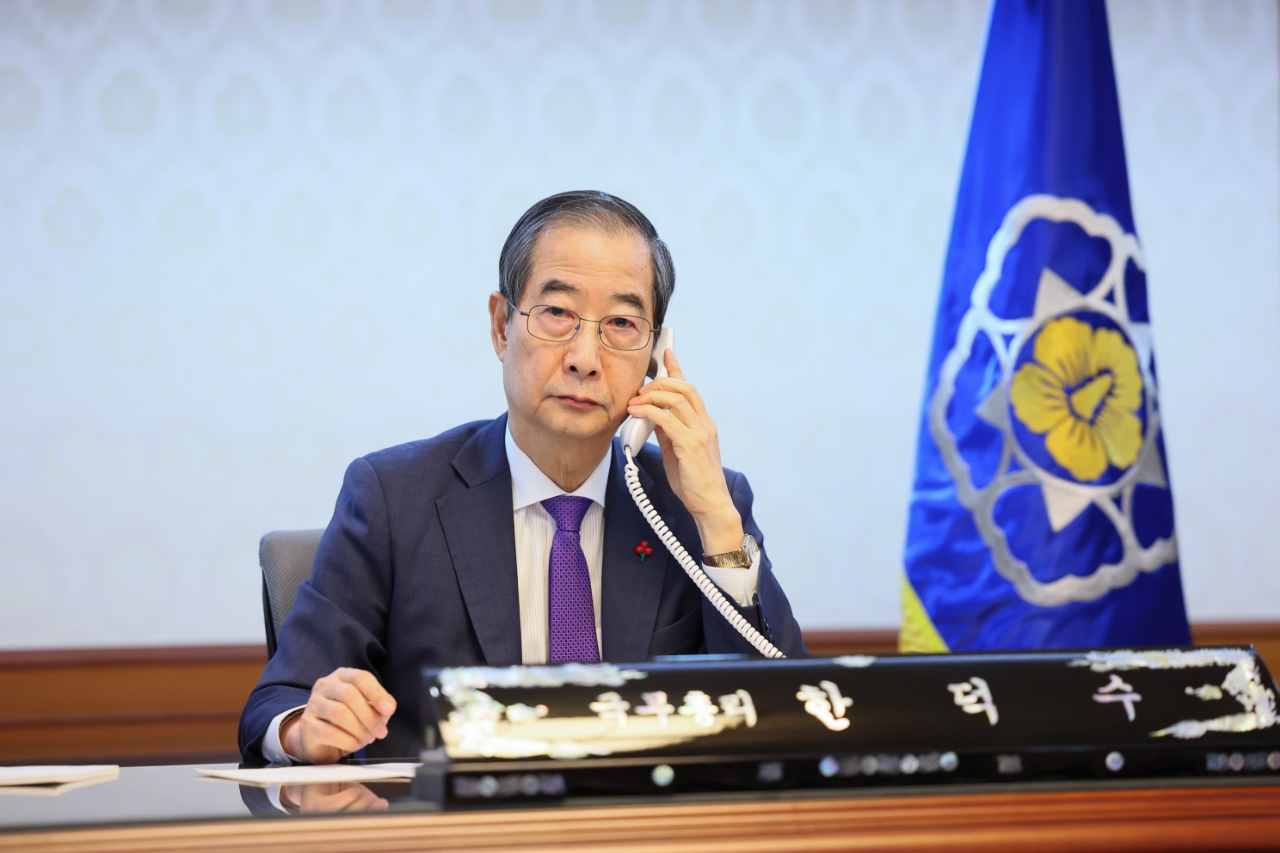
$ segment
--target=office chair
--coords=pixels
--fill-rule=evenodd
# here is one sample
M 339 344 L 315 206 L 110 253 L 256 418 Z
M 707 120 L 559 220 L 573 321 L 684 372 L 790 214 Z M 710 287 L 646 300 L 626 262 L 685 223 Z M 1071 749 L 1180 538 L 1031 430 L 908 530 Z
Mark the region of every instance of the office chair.
M 278 633 L 295 600 L 300 584 L 309 577 L 323 529 L 291 531 L 272 531 L 263 536 L 260 542 L 259 556 L 263 577 L 263 606 L 268 659 L 276 652 Z

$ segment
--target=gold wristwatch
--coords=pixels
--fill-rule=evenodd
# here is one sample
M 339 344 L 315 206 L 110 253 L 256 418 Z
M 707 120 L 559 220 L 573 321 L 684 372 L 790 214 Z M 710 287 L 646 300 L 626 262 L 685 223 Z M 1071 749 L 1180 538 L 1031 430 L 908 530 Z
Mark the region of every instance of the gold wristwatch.
M 704 565 L 715 568 L 748 568 L 752 565 L 759 550 L 755 540 L 750 534 L 746 534 L 743 539 L 741 547 L 733 551 L 712 555 L 703 555 L 702 561 Z

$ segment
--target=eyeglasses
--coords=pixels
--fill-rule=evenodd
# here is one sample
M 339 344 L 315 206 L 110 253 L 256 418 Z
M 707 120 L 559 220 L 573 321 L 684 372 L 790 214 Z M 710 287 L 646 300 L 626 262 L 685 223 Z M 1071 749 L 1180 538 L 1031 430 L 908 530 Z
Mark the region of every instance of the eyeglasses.
M 508 299 L 508 303 L 515 312 L 526 317 L 528 330 L 533 337 L 552 342 L 566 342 L 575 337 L 584 323 L 596 323 L 599 338 L 605 346 L 616 350 L 633 351 L 645 348 L 649 343 L 654 332 L 652 324 L 644 318 L 626 315 L 611 315 L 598 320 L 589 320 L 568 309 L 552 305 L 535 305 L 528 311 L 522 311 Z

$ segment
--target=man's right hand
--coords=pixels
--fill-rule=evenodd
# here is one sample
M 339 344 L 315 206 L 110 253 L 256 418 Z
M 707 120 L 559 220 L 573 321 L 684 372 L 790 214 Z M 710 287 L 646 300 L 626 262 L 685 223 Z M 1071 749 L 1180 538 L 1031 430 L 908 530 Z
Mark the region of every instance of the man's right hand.
M 387 723 L 397 707 L 395 700 L 369 672 L 351 668 L 340 668 L 316 682 L 304 710 L 284 723 L 281 728 L 281 742 L 286 752 L 297 760 L 313 764 L 330 764 L 388 735 Z
M 287 785 L 281 787 L 280 796 L 282 804 L 295 806 L 302 813 L 328 813 L 346 811 L 386 810 L 390 803 L 360 783 L 330 783 L 325 784 Z

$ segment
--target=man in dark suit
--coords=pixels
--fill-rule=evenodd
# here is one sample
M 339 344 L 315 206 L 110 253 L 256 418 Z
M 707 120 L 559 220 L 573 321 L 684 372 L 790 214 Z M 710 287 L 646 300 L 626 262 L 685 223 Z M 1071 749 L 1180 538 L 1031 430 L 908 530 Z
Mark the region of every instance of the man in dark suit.
M 648 445 L 637 457 L 641 483 L 655 508 L 690 552 L 702 551 L 705 570 L 747 620 L 788 656 L 805 654 L 800 632 L 762 548 L 763 538 L 751 515 L 752 493 L 744 476 L 722 468 L 714 423 L 671 352 L 665 356 L 670 377 L 641 386 L 675 281 L 670 254 L 645 216 L 626 201 L 599 192 L 574 192 L 546 198 L 527 211 L 512 230 L 500 257 L 500 290 L 490 296 L 491 336 L 502 367 L 508 412 L 496 419 L 463 425 L 434 438 L 370 454 L 351 463 L 312 570 L 280 632 L 278 648 L 246 704 L 240 723 L 240 746 L 246 760 L 331 762 L 363 748 L 369 757 L 414 756 L 422 745 L 418 703 L 422 667 L 645 660 L 655 655 L 756 652 L 710 604 L 655 537 L 623 484 L 623 452 L 613 436 L 628 414 L 654 420 L 661 453 Z

